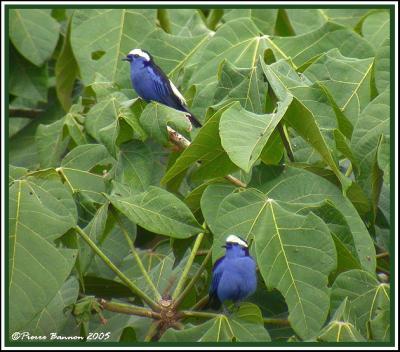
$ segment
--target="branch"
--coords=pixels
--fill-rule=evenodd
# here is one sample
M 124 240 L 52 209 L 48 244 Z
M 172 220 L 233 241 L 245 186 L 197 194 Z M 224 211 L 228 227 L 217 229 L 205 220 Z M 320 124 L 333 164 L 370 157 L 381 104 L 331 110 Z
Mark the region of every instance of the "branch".
M 194 244 L 191 252 L 189 257 L 187 261 L 183 272 L 178 283 L 172 296 L 173 299 L 176 299 L 180 294 L 182 290 L 186 280 L 191 267 L 195 258 L 197 252 L 204 236 L 204 233 L 200 233 L 197 237 Z
M 149 286 L 153 291 L 158 302 L 162 298 L 159 292 L 152 281 L 140 258 L 128 233 L 121 221 L 118 215 L 113 207 L 111 207 L 111 211 L 115 218 L 128 243 L 128 244 L 136 262 L 143 275 Z
M 45 111 L 41 109 L 28 108 L 30 109 L 24 108 L 9 108 L 9 117 L 11 118 L 16 117 L 35 118 L 37 117 Z
M 184 298 L 192 288 L 204 270 L 206 265 L 208 261 L 211 257 L 212 252 L 213 251 L 209 250 L 200 267 L 189 283 L 183 291 L 176 299 L 174 303 L 174 307 L 178 307 Z M 199 304 L 203 299 L 198 302 Z M 207 297 L 207 302 L 208 300 L 208 294 Z
M 118 313 L 141 316 L 154 319 L 161 319 L 161 315 L 158 313 L 143 307 L 127 304 L 111 302 L 104 299 L 98 299 L 98 301 L 103 309 L 106 310 Z
M 265 324 L 270 324 L 284 326 L 290 326 L 290 322 L 286 319 L 267 318 L 266 318 L 263 318 L 264 325 Z
M 160 310 L 160 306 L 145 293 L 141 290 L 124 274 L 117 268 L 103 252 L 92 240 L 79 226 L 75 226 L 75 230 L 85 241 L 93 250 L 103 261 L 121 280 L 124 283 L 130 288 L 132 292 L 144 300 L 152 309 L 156 310 Z
M 181 150 L 183 150 L 187 148 L 191 143 L 191 142 L 179 133 L 167 125 L 167 129 L 169 136 L 170 141 L 176 145 Z M 231 175 L 227 175 L 223 177 L 236 186 L 245 188 L 248 186 L 240 180 Z
M 179 312 L 181 318 L 191 317 L 206 318 L 215 318 L 220 316 L 223 314 L 219 314 L 207 312 L 203 312 L 187 310 L 183 310 Z

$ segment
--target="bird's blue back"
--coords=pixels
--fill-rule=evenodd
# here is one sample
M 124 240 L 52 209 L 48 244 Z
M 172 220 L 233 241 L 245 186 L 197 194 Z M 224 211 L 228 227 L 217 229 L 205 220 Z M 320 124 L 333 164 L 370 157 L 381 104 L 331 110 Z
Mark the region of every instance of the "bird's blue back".
M 147 101 L 156 101 L 180 111 L 188 112 L 187 111 L 179 100 L 172 91 L 169 80 L 161 70 L 154 63 L 151 65 L 142 60 L 136 59 L 131 65 L 131 81 L 135 90 L 140 97 Z
M 209 294 L 212 297 L 216 297 L 221 302 L 228 300 L 236 301 L 240 301 L 254 293 L 257 285 L 256 266 L 255 262 L 252 257 L 248 255 L 248 252 L 243 252 L 243 249 L 239 246 L 235 245 L 226 249 L 226 255 L 218 260 L 214 265 L 213 270 L 213 276 Z

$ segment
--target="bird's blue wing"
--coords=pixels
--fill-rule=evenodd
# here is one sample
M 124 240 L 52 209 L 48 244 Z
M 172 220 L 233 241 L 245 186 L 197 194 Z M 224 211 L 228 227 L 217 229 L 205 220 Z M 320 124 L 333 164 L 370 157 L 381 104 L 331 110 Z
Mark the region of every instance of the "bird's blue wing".
M 223 261 L 225 258 L 225 256 L 224 256 L 220 258 L 215 262 L 215 263 L 212 270 L 212 281 L 210 287 L 209 294 L 212 295 L 216 295 L 217 288 L 223 272 L 221 265 Z

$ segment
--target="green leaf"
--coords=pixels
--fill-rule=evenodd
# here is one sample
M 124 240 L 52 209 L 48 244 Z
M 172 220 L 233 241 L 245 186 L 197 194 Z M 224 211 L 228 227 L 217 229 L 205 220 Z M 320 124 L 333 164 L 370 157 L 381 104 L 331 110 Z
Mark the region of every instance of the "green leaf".
M 36 132 L 35 140 L 38 152 L 41 167 L 45 168 L 53 166 L 58 166 L 62 157 L 66 150 L 69 142 L 69 136 L 65 137 L 63 132 L 64 128 L 65 117 L 51 124 L 47 125 L 39 125 Z
M 158 146 L 135 141 L 121 145 L 116 165 L 115 174 L 115 180 L 123 184 L 127 185 L 133 190 L 138 192 L 147 190 L 148 186 L 153 185 L 159 185 L 159 181 L 165 168 L 158 160 L 165 154 Z
M 24 57 L 37 66 L 41 66 L 45 61 L 49 59 L 55 48 L 59 37 L 60 26 L 56 20 L 52 18 L 48 9 L 10 9 L 10 26 L 9 28 L 10 38 L 13 44 Z
M 389 138 L 390 113 L 389 102 L 389 90 L 387 89 L 368 104 L 366 108 L 362 112 L 355 126 L 351 142 L 351 147 L 359 167 L 356 179 L 368 197 L 372 200 L 374 189 L 373 184 L 375 181 L 373 177 L 373 168 L 376 167 L 376 158 L 378 146 L 382 134 L 385 138 Z
M 276 127 L 288 110 L 292 102 L 292 95 L 287 95 L 283 101 L 279 103 L 276 112 L 269 114 L 260 115 L 247 111 L 238 104 L 233 105 L 223 112 L 220 122 L 220 133 L 222 146 L 226 151 L 233 162 L 247 173 L 249 172 L 254 164 L 258 159 L 260 155 Z
M 364 337 L 361 334 L 356 328 L 354 322 L 350 309 L 350 305 L 346 297 L 335 312 L 332 319 L 326 327 L 322 330 L 317 339 L 320 341 L 333 342 L 357 342 L 366 341 Z
M 187 206 L 174 195 L 160 188 L 149 186 L 147 191 L 139 193 L 125 194 L 121 195 L 115 194 L 108 197 L 114 206 L 132 221 L 146 229 L 153 232 L 176 238 L 188 238 L 202 231 L 201 227 L 195 219 Z
M 219 125 L 222 113 L 232 104 L 228 104 L 215 111 L 198 133 L 192 142 L 182 153 L 175 162 L 172 167 L 169 168 L 162 180 L 164 184 L 168 182 L 178 175 L 186 171 L 189 167 L 191 165 L 198 160 L 202 163 L 196 171 L 197 178 L 209 178 L 223 176 L 231 172 L 237 168 L 230 160 L 226 152 L 222 147 L 219 132 Z
M 86 144 L 84 145 L 80 145 L 71 150 L 63 159 L 61 163 L 61 167 L 84 170 L 85 171 L 89 171 L 97 165 L 106 165 L 112 160 L 107 150 L 103 145 L 99 144 Z
M 184 133 L 190 131 L 191 124 L 187 117 L 187 113 L 185 113 L 155 102 L 152 102 L 147 105 L 140 117 L 140 122 L 144 130 L 148 133 L 149 137 L 153 138 L 164 145 L 169 141 L 167 129 L 167 125 L 169 125 L 179 132 Z
M 14 165 L 9 165 L 9 171 L 8 169 L 9 175 L 9 185 L 11 185 L 11 183 L 21 178 L 25 175 L 26 175 L 28 171 L 26 168 L 13 166 Z
M 381 283 L 372 274 L 361 270 L 352 270 L 347 272 L 340 274 L 335 281 L 332 287 L 331 306 L 335 309 L 344 298 L 348 298 L 352 312 L 354 313 L 356 326 L 364 335 L 367 335 L 368 328 L 368 324 L 375 319 L 381 320 L 379 325 L 385 324 L 385 328 L 387 335 L 389 332 L 389 316 L 386 314 L 386 320 L 383 321 L 383 317 L 381 312 L 388 311 L 390 306 L 389 289 L 389 284 Z M 378 332 L 378 336 L 383 335 Z
M 71 44 L 73 52 L 79 67 L 83 82 L 87 85 L 93 82 L 95 73 L 99 72 L 109 81 L 121 83 L 124 87 L 129 87 L 129 65 L 121 60 L 132 49 L 140 46 L 142 39 L 155 28 L 156 11 L 152 9 L 147 10 L 135 9 L 79 9 L 74 12 L 71 24 Z
M 343 192 L 347 190 L 351 183 L 340 171 L 336 162 L 333 156 L 332 151 L 321 132 L 317 122 L 312 111 L 307 108 L 297 97 L 293 97 L 291 103 L 284 116 L 284 120 L 304 139 L 317 150 L 326 163 L 333 171 L 342 185 Z M 264 71 L 270 84 L 278 98 L 282 101 L 289 95 L 291 94 L 284 82 L 281 81 L 271 66 L 267 66 L 262 63 Z
M 214 98 L 214 103 L 220 103 L 230 101 L 239 101 L 243 108 L 249 111 L 260 114 L 265 112 L 265 106 L 267 91 L 267 86 L 263 80 L 263 75 L 261 67 L 259 63 L 251 68 L 249 69 L 245 69 L 237 68 L 228 61 L 224 61 L 220 69 L 218 86 Z
M 67 322 L 68 316 L 65 310 L 69 306 L 77 301 L 79 290 L 79 283 L 75 277 L 71 276 L 64 283 L 56 294 L 49 303 L 49 304 L 42 309 L 31 322 L 26 328 L 31 334 L 41 336 L 48 336 L 52 333 L 57 333 L 62 330 L 62 329 Z
M 29 99 L 35 102 L 47 102 L 48 77 L 48 68 L 46 64 L 41 67 L 35 66 L 18 54 L 15 50 L 11 50 L 12 65 L 10 65 L 10 70 L 9 93 L 19 97 Z
M 327 22 L 321 27 L 311 32 L 299 36 L 287 37 L 273 37 L 271 46 L 278 58 L 291 59 L 295 68 L 300 68 L 311 63 L 311 62 L 330 49 L 339 48 L 342 55 L 349 57 L 362 59 L 374 56 L 373 50 L 366 40 L 351 30 L 335 23 Z
M 362 34 L 365 39 L 377 50 L 387 38 L 388 40 L 390 36 L 390 15 L 388 11 L 377 11 L 379 12 L 374 12 L 367 16 L 363 22 L 362 27 Z
M 17 331 L 25 328 L 50 302 L 60 289 L 71 270 L 76 257 L 76 251 L 62 248 L 56 248 L 51 241 L 59 237 L 76 224 L 76 219 L 64 205 L 54 194 L 65 191 L 64 186 L 58 181 L 47 182 L 47 186 L 42 187 L 35 183 L 35 179 L 29 179 L 15 181 L 10 188 L 9 211 L 9 224 L 10 228 L 9 247 L 10 307 L 10 332 Z M 51 192 L 47 190 L 52 188 Z
M 71 22 L 72 16 L 69 18 L 67 31 L 65 35 L 62 48 L 60 53 L 57 59 L 55 68 L 56 82 L 56 89 L 58 98 L 65 111 L 67 111 L 70 109 L 72 102 L 72 98 L 71 96 L 75 81 L 79 73 L 79 68 L 75 59 L 74 55 L 72 51 L 70 34 L 71 30 Z
M 336 254 L 334 245 L 327 226 L 322 220 L 313 214 L 302 216 L 285 210 L 278 202 L 259 191 L 250 188 L 242 192 L 230 194 L 219 204 L 214 229 L 213 258 L 217 258 L 221 253 L 220 248 L 229 234 L 238 234 L 248 240 L 254 237 L 255 247 L 254 251 L 260 271 L 267 286 L 273 288 L 277 288 L 283 295 L 289 308 L 289 319 L 294 330 L 303 338 L 309 338 L 318 332 L 327 317 L 329 305 L 328 274 L 336 268 Z
M 173 10 L 167 9 L 171 30 L 171 34 L 182 36 L 194 36 L 209 32 L 209 30 L 202 19 L 199 13 L 202 10 L 182 9 L 175 9 Z
M 376 61 L 374 69 L 375 77 L 375 81 L 376 87 L 379 93 L 383 93 L 386 88 L 390 86 L 390 40 L 386 39 L 377 50 L 375 59 Z
M 341 112 L 351 121 L 354 126 L 360 113 L 369 102 L 371 95 L 371 90 L 370 83 L 373 64 L 373 58 L 363 59 L 359 59 L 343 56 L 338 49 L 333 49 L 323 55 L 303 72 L 312 82 L 317 82 L 321 85 L 326 88 L 333 98 Z
M 240 306 L 239 310 L 230 317 L 223 315 L 218 315 L 214 318 L 202 324 L 195 326 L 191 325 L 183 330 L 178 330 L 170 329 L 162 336 L 160 341 L 167 342 L 174 342 L 178 341 L 183 342 L 193 341 L 202 342 L 213 342 L 252 341 L 250 342 L 270 341 L 270 336 L 263 326 L 261 315 L 258 307 L 249 303 L 245 303 Z
M 254 9 L 250 9 L 243 8 L 237 9 L 225 10 L 223 18 L 224 20 L 229 21 L 235 20 L 241 18 L 248 18 L 252 20 L 262 33 L 272 35 L 270 34 L 274 34 L 274 31 L 277 19 L 278 11 L 277 9 L 259 9 L 261 8 Z

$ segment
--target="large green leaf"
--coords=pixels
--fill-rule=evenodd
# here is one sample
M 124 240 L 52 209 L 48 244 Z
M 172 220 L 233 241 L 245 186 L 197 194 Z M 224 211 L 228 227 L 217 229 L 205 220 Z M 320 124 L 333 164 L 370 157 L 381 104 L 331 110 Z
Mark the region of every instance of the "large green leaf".
M 71 270 L 76 257 L 76 251 L 63 248 L 56 248 L 51 241 L 59 237 L 76 224 L 76 214 L 72 214 L 60 199 L 67 201 L 72 201 L 71 196 L 59 181 L 49 181 L 41 186 L 35 182 L 34 178 L 16 181 L 11 185 L 9 203 L 10 215 L 9 223 L 10 229 L 9 236 L 9 292 L 11 301 L 10 308 L 10 331 L 14 332 L 22 329 L 40 314 L 60 289 Z
M 265 107 L 267 91 L 267 86 L 263 79 L 262 69 L 259 63 L 249 69 L 242 69 L 237 67 L 224 60 L 220 69 L 218 86 L 214 98 L 214 102 L 218 104 L 227 101 L 239 101 L 243 108 L 249 111 L 260 114 L 265 112 Z
M 307 106 L 301 100 L 294 96 L 291 103 L 284 116 L 284 120 L 305 140 L 316 150 L 330 167 L 342 185 L 343 191 L 347 190 L 351 183 L 340 171 L 331 149 L 326 140 L 319 127 L 319 121 L 315 118 L 313 110 L 316 109 L 319 113 L 322 105 L 318 102 L 322 98 L 315 98 L 316 102 L 312 102 L 313 109 L 312 110 Z M 272 88 L 280 101 L 284 101 L 288 95 L 292 95 L 287 82 L 282 82 L 279 75 L 276 72 L 276 66 L 273 65 L 269 66 L 262 64 L 265 73 Z M 303 95 L 304 100 L 309 100 L 310 96 L 306 99 Z M 331 114 L 332 117 L 333 112 L 330 106 Z M 288 81 L 292 81 L 290 75 Z M 298 74 L 294 73 L 292 74 L 296 76 Z
M 303 338 L 308 338 L 315 335 L 322 326 L 327 316 L 329 307 L 328 274 L 336 268 L 336 254 L 335 247 L 327 226 L 322 220 L 313 214 L 302 216 L 286 210 L 272 198 L 267 197 L 264 193 L 251 188 L 245 191 L 230 194 L 218 205 L 217 218 L 213 231 L 214 233 L 213 258 L 219 257 L 221 245 L 229 234 L 237 234 L 248 240 L 253 238 L 255 243 L 254 251 L 259 268 L 267 287 L 277 288 L 283 295 L 289 308 L 289 319 L 294 330 Z
M 59 23 L 55 19 L 51 17 L 49 9 L 10 9 L 10 25 L 9 29 L 10 33 L 10 38 L 14 45 L 25 58 L 37 66 L 41 66 L 45 61 L 49 59 L 55 48 L 58 40 L 60 27 Z
M 31 321 L 26 330 L 30 332 L 31 334 L 41 336 L 48 336 L 52 333 L 57 333 L 62 330 L 62 329 L 67 322 L 68 316 L 65 310 L 68 306 L 76 302 L 79 291 L 79 283 L 75 277 L 71 276 L 64 283 L 60 289 L 49 303 L 49 304 L 42 309 L 40 313 L 36 315 L 35 319 Z
M 365 341 L 365 339 L 357 329 L 355 326 L 354 319 L 347 297 L 346 297 L 337 309 L 334 314 L 331 321 L 328 324 L 321 332 L 318 337 L 318 340 L 322 341 L 331 342 L 356 342 Z
M 258 159 L 276 127 L 288 110 L 292 102 L 292 95 L 287 95 L 283 101 L 279 103 L 276 112 L 269 114 L 260 115 L 247 111 L 238 104 L 233 105 L 223 112 L 220 122 L 220 133 L 222 146 L 226 151 L 233 162 L 246 172 L 249 172 L 254 164 Z
M 114 206 L 132 221 L 150 231 L 168 236 L 179 238 L 188 238 L 202 231 L 202 229 L 187 206 L 174 195 L 158 187 L 150 186 L 146 191 L 138 193 L 124 194 L 120 195 L 116 193 L 108 197 Z
M 220 315 L 202 324 L 196 326 L 190 325 L 183 330 L 178 330 L 170 329 L 162 336 L 161 341 L 168 342 L 187 342 L 191 341 L 204 342 L 230 342 L 234 341 L 261 342 L 270 341 L 270 336 L 263 326 L 261 315 L 258 307 L 249 303 L 241 305 L 238 311 L 228 317 L 224 315 Z
M 215 111 L 198 133 L 188 148 L 185 149 L 172 166 L 163 177 L 162 182 L 165 183 L 187 170 L 189 166 L 198 160 L 201 161 L 201 166 L 196 170 L 197 178 L 209 178 L 223 176 L 236 169 L 236 167 L 230 160 L 226 152 L 222 147 L 219 132 L 219 125 L 222 113 L 231 105 L 228 104 Z
M 47 102 L 48 77 L 48 66 L 44 65 L 41 67 L 37 67 L 26 60 L 13 49 L 11 49 L 11 59 L 13 64 L 10 67 L 9 94 L 28 99 L 34 102 Z
M 382 93 L 390 84 L 390 40 L 386 39 L 381 45 L 378 49 L 376 55 L 376 61 L 374 69 L 375 69 L 375 81 L 376 87 L 379 93 Z
M 101 73 L 109 81 L 122 83 L 124 87 L 129 87 L 129 65 L 121 60 L 132 49 L 140 46 L 142 39 L 155 28 L 156 10 L 126 9 L 81 9 L 75 11 L 72 19 L 71 28 L 71 44 L 73 52 L 80 69 L 81 78 L 86 85 L 92 83 L 96 72 Z
M 244 8 L 240 9 L 236 9 L 226 10 L 224 12 L 223 20 L 230 21 L 241 18 L 248 18 L 252 20 L 262 33 L 270 35 L 274 34 L 278 13 L 278 9 L 259 9 L 261 8 L 253 9 L 249 9 Z
M 354 125 L 356 122 L 360 113 L 368 103 L 370 101 L 371 91 L 370 83 L 373 64 L 373 58 L 359 59 L 346 57 L 341 54 L 338 49 L 333 49 L 323 55 L 303 72 L 312 82 L 317 82 L 328 90 L 335 101 L 337 106 Z
M 349 57 L 358 58 L 362 59 L 374 56 L 374 53 L 367 41 L 353 31 L 335 23 L 327 22 L 321 27 L 313 31 L 302 35 L 290 37 L 273 37 L 271 46 L 278 58 L 290 58 L 295 68 L 300 68 L 310 63 L 324 53 L 334 48 L 339 48 L 342 55 Z
M 365 39 L 376 49 L 380 47 L 385 40 L 389 38 L 390 34 L 390 15 L 388 11 L 377 11 L 379 12 L 374 12 L 367 16 L 363 22 L 362 27 L 362 34 Z
M 372 333 L 375 331 L 378 340 L 384 340 L 389 338 L 390 330 L 389 326 L 390 322 L 389 315 L 383 312 L 389 311 L 390 303 L 389 293 L 390 289 L 389 285 L 385 283 L 381 283 L 370 273 L 360 270 L 352 270 L 347 272 L 340 274 L 335 281 L 332 287 L 332 295 L 331 303 L 334 310 L 346 296 L 350 304 L 350 307 L 355 317 L 355 322 L 358 329 L 366 336 L 370 329 L 369 324 L 372 324 Z M 378 332 L 374 328 L 374 324 L 378 325 Z M 384 324 L 383 335 L 381 328 Z
M 377 166 L 376 156 L 382 134 L 385 138 L 389 138 L 390 115 L 389 100 L 390 98 L 389 89 L 386 90 L 369 103 L 366 108 L 362 111 L 355 127 L 351 141 L 351 145 L 355 158 L 358 163 L 358 169 L 357 180 L 367 196 L 372 199 L 374 195 L 374 183 L 373 168 Z M 375 205 L 377 200 L 375 199 Z
M 149 185 L 159 185 L 164 169 L 164 167 L 159 160 L 165 154 L 158 146 L 137 141 L 132 141 L 121 146 L 116 165 L 115 176 L 115 180 L 131 187 L 131 189 L 139 191 L 145 191 Z
M 72 50 L 70 38 L 71 26 L 71 16 L 68 23 L 68 28 L 64 38 L 63 45 L 60 53 L 57 59 L 55 68 L 56 82 L 56 87 L 57 95 L 65 111 L 68 111 L 71 106 L 72 102 L 72 98 L 71 96 L 75 81 L 79 73 L 79 68 L 76 61 Z
M 149 136 L 161 143 L 166 144 L 169 139 L 167 129 L 167 124 L 181 133 L 187 134 L 192 127 L 190 122 L 187 117 L 187 113 L 182 112 L 161 104 L 153 102 L 146 106 L 140 117 L 140 123 Z
M 209 32 L 209 30 L 202 19 L 200 13 L 200 9 L 196 10 L 188 9 L 175 9 L 171 10 L 166 10 L 168 14 L 170 25 L 171 34 L 183 36 L 194 36 Z

